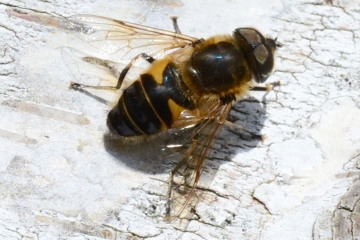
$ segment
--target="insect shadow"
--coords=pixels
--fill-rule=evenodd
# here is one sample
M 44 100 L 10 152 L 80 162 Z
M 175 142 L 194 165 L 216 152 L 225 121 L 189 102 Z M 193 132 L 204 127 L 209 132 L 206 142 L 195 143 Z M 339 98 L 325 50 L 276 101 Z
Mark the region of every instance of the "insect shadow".
M 176 148 L 167 148 L 168 143 L 178 140 L 181 144 L 182 139 L 187 139 L 191 138 L 192 129 L 190 129 L 181 134 L 181 139 L 177 139 L 176 131 L 169 130 L 165 132 L 149 138 L 142 138 L 130 142 L 123 138 L 113 134 L 105 133 L 103 138 L 106 151 L 116 159 L 124 164 L 129 168 L 149 174 L 157 174 L 171 171 L 175 164 L 180 161 L 189 145 L 185 144 Z M 254 148 L 262 141 L 261 132 L 266 116 L 266 105 L 251 97 L 238 102 L 233 105 L 229 115 L 228 120 L 237 126 L 229 126 L 225 124 L 214 144 L 205 166 L 208 165 L 215 171 L 224 163 L 229 162 L 236 155 L 240 153 L 249 151 Z

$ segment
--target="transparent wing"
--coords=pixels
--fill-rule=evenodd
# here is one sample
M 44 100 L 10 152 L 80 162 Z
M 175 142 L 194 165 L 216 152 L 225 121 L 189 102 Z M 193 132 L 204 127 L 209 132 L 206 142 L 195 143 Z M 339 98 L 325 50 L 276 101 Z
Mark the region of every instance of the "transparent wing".
M 91 45 L 111 55 L 115 55 L 117 59 L 131 59 L 140 53 L 145 52 L 155 57 L 162 55 L 166 52 L 173 49 L 189 46 L 198 41 L 199 39 L 169 31 L 164 30 L 131 23 L 114 19 L 92 15 L 77 15 L 66 18 L 57 17 L 13 8 L 6 10 L 8 14 L 13 16 L 44 25 L 63 29 L 69 31 Z
M 167 204 L 166 209 L 166 216 L 169 221 L 173 220 L 176 218 L 189 218 L 188 215 L 192 213 L 196 204 L 201 198 L 202 192 L 197 188 L 201 175 L 205 161 L 209 155 L 216 139 L 221 130 L 231 108 L 231 104 L 225 104 L 217 103 L 209 113 L 206 118 L 196 126 L 193 134 L 190 140 L 187 144 L 188 149 L 183 158 L 174 168 L 170 175 Z
M 63 60 L 70 72 L 72 76 L 72 81 L 81 82 L 85 82 L 94 85 L 115 85 L 119 77 L 121 71 L 126 65 L 115 62 L 98 58 L 82 52 L 76 49 L 68 47 L 62 47 L 61 52 Z

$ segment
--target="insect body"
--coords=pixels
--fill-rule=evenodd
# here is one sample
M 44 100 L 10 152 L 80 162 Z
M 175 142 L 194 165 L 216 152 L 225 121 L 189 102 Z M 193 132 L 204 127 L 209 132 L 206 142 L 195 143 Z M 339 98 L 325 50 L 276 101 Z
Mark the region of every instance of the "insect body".
M 246 28 L 235 29 L 233 36 L 226 36 L 214 37 L 194 45 L 188 55 L 188 59 L 180 61 L 177 59 L 179 52 L 175 52 L 160 60 L 154 62 L 150 69 L 141 75 L 135 83 L 125 90 L 116 107 L 111 110 L 108 116 L 108 127 L 114 132 L 123 136 L 129 136 L 149 134 L 154 134 L 169 128 L 180 127 L 184 124 L 189 125 L 189 121 L 184 122 L 183 114 L 190 115 L 195 123 L 209 117 L 209 109 L 202 109 L 201 105 L 204 101 L 211 102 L 210 107 L 215 106 L 221 107 L 243 97 L 251 86 L 250 81 L 254 75 L 257 82 L 264 82 L 269 75 L 273 67 L 273 53 L 275 49 L 275 42 L 270 39 L 265 39 L 257 30 Z M 180 48 L 179 53 L 183 54 L 184 50 Z
M 90 86 L 78 83 L 71 83 L 73 89 L 89 88 L 117 90 L 121 87 L 122 82 L 132 65 L 138 58 L 143 57 L 152 65 L 140 75 L 138 79 L 124 91 L 116 106 L 108 114 L 107 124 L 111 132 L 126 139 L 139 138 L 143 136 L 154 135 L 169 129 L 176 129 L 180 132 L 184 129 L 193 129 L 191 135 L 187 141 L 188 149 L 182 159 L 170 173 L 167 195 L 166 216 L 178 216 L 182 211 L 192 200 L 206 158 L 210 152 L 211 147 L 226 119 L 232 103 L 244 97 L 256 84 L 265 82 L 271 73 L 274 65 L 274 52 L 279 45 L 273 40 L 265 37 L 255 29 L 249 28 L 238 28 L 230 35 L 216 36 L 206 40 L 195 38 L 181 34 L 174 20 L 175 32 L 157 29 L 108 18 L 89 15 L 79 15 L 68 18 L 60 18 L 39 14 L 20 11 L 16 9 L 7 9 L 8 13 L 17 17 L 70 31 L 91 45 L 111 55 L 133 58 L 122 71 L 116 86 Z M 151 49 L 150 54 L 141 53 L 141 49 Z

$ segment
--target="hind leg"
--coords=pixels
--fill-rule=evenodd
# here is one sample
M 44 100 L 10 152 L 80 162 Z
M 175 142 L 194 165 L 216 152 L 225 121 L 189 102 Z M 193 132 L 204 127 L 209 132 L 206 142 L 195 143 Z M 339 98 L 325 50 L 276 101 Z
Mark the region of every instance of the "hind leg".
M 70 88 L 72 89 L 79 90 L 87 88 L 90 89 L 109 90 L 116 90 L 120 89 L 121 86 L 126 75 L 132 66 L 139 58 L 143 58 L 144 59 L 150 63 L 154 62 L 155 60 L 153 57 L 145 53 L 141 53 L 134 57 L 121 72 L 117 83 L 116 86 L 92 86 L 78 83 L 74 82 L 70 82 Z

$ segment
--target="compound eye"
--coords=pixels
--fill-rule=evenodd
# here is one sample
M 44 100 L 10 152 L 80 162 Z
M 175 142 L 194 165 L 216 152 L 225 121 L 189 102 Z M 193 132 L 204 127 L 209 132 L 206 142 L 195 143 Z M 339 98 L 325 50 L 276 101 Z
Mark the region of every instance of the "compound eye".
M 264 43 L 265 39 L 262 35 L 261 33 L 254 29 L 250 28 L 238 28 L 237 30 L 246 40 L 253 48 L 260 44 Z
M 253 53 L 255 58 L 259 76 L 259 82 L 261 83 L 265 82 L 267 78 L 268 78 L 272 71 L 274 63 L 273 54 L 272 50 L 264 44 L 260 44 L 254 49 Z
M 235 35 L 240 47 L 244 53 L 252 70 L 254 78 L 258 83 L 264 83 L 270 75 L 272 71 L 274 64 L 274 52 L 277 46 L 276 41 L 269 39 L 265 39 L 263 35 L 255 29 L 251 28 L 239 28 L 235 30 Z
M 259 64 L 264 64 L 266 61 L 269 55 L 268 49 L 262 44 L 260 45 L 259 45 L 255 48 L 253 52 L 256 59 Z

